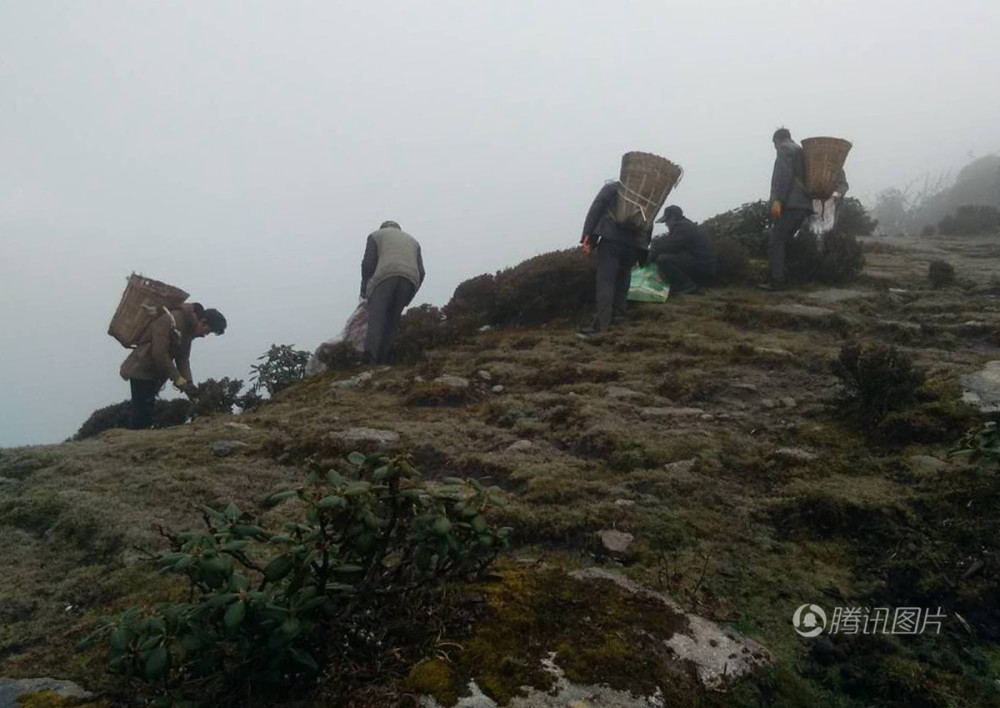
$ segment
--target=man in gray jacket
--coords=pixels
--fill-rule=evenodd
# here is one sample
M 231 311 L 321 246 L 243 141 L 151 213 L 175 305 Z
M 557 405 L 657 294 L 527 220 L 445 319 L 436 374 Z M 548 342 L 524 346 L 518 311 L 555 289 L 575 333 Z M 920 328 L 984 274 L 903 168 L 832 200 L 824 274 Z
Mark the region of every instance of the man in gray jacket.
M 369 235 L 362 264 L 361 296 L 368 299 L 368 328 L 365 346 L 366 357 L 370 363 L 382 364 L 387 362 L 398 328 L 403 310 L 413 299 L 425 276 L 420 245 L 411 235 L 403 231 L 395 221 L 384 221 L 378 230 Z
M 788 129 L 780 128 L 774 133 L 772 138 L 776 153 L 771 182 L 770 203 L 770 213 L 774 223 L 769 238 L 768 248 L 769 262 L 769 281 L 761 287 L 771 290 L 784 290 L 786 283 L 785 260 L 786 246 L 813 212 L 812 201 L 805 188 L 805 163 L 801 146 L 793 141 Z
M 619 181 L 607 182 L 596 196 L 585 218 L 581 243 L 586 251 L 596 247 L 598 253 L 596 279 L 596 311 L 592 323 L 579 331 L 581 335 L 595 334 L 624 319 L 627 295 L 630 286 L 631 270 L 636 264 L 646 261 L 652 228 L 636 229 L 616 223 L 611 214 L 619 197 Z

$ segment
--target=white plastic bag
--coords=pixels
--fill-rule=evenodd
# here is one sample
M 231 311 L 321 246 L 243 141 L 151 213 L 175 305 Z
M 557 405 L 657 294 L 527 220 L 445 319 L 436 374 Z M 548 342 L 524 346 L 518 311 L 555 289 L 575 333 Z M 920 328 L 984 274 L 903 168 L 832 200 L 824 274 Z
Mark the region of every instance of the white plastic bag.
M 314 352 L 306 364 L 305 371 L 306 378 L 326 373 L 329 368 L 323 355 L 324 350 L 344 342 L 349 343 L 353 349 L 359 352 L 363 352 L 367 335 L 368 323 L 368 304 L 366 299 L 360 298 L 357 306 L 348 319 L 343 329 L 338 337 L 323 342 Z

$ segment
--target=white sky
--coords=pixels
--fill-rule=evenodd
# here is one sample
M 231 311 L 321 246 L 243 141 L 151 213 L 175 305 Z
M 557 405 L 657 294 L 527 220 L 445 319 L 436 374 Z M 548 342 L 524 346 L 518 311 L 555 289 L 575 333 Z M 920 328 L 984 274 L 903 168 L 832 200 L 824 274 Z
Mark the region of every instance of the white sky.
M 249 366 L 274 341 L 308 349 L 339 331 L 356 301 L 365 236 L 387 218 L 396 220 L 422 242 L 428 278 L 416 301 L 444 305 L 459 282 L 545 251 L 575 245 L 586 209 L 604 180 L 616 176 L 622 152 L 639 149 L 662 154 L 685 167 L 685 179 L 671 196 L 695 221 L 766 195 L 773 156 L 770 133 L 786 124 L 797 140 L 812 135 L 844 136 L 855 143 L 847 167 L 853 195 L 863 198 L 926 173 L 956 172 L 968 159 L 1000 149 L 1000 1 L 829 0 L 627 1 L 542 0 L 381 2 L 4 0 L 0 16 L 0 445 L 55 442 L 72 434 L 93 410 L 129 396 L 116 371 L 126 352 L 104 332 L 132 270 L 176 284 L 229 318 L 228 334 L 194 343 L 194 377 L 247 377 Z

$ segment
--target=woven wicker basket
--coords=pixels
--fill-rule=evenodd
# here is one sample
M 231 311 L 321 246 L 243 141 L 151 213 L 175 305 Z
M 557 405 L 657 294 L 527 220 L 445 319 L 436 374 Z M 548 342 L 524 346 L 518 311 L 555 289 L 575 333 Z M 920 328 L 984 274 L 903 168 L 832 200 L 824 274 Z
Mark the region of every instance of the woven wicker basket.
M 828 200 L 838 184 L 838 177 L 845 164 L 846 158 L 852 146 L 849 141 L 831 137 L 804 138 L 801 142 L 805 164 L 806 190 L 813 199 Z
M 150 322 L 155 318 L 162 307 L 175 307 L 183 303 L 189 294 L 178 288 L 156 280 L 132 273 L 118 306 L 109 326 L 108 333 L 126 348 L 134 347 Z
M 619 198 L 611 215 L 617 223 L 638 229 L 651 228 L 656 217 L 674 186 L 679 182 L 683 174 L 682 168 L 669 160 L 653 154 L 642 152 L 628 152 L 622 156 L 619 186 Z

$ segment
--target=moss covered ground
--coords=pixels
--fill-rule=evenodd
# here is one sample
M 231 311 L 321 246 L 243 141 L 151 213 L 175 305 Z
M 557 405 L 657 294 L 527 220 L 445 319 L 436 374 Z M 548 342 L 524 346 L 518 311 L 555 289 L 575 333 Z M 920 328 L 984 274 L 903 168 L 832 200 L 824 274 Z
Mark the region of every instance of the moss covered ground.
M 1000 302 L 994 276 L 1000 261 L 1000 246 L 984 238 L 882 241 L 868 250 L 866 271 L 851 293 L 806 288 L 779 294 L 732 287 L 632 309 L 627 324 L 605 335 L 581 340 L 572 322 L 488 331 L 428 354 L 423 363 L 390 368 L 355 388 L 332 387 L 344 372 L 293 385 L 251 415 L 206 417 L 184 427 L 146 432 L 110 431 L 88 441 L 0 450 L 0 571 L 0 675 L 67 677 L 98 693 L 116 688 L 97 650 L 78 654 L 73 645 L 102 614 L 183 592 L 152 572 L 145 558 L 167 547 L 158 526 L 174 530 L 199 527 L 198 503 L 252 506 L 269 494 L 297 483 L 306 463 L 321 464 L 349 452 L 331 432 L 357 427 L 394 430 L 427 478 L 470 475 L 502 488 L 516 544 L 484 583 L 448 593 L 460 616 L 434 654 L 413 659 L 408 675 L 392 675 L 355 704 L 404 704 L 421 692 L 453 705 L 471 678 L 498 703 L 552 681 L 539 662 L 551 653 L 571 680 L 666 696 L 668 705 L 817 706 L 1000 706 L 1000 568 L 997 563 L 1000 484 L 946 458 L 957 432 L 976 423 L 979 415 L 961 404 L 959 378 L 1000 357 Z M 563 571 L 606 565 L 674 599 L 683 608 L 761 641 L 775 657 L 775 664 L 718 692 L 706 691 L 663 652 L 662 642 L 677 619 L 613 588 L 573 581 Z M 829 368 L 844 343 L 855 339 L 894 343 L 928 373 L 924 398 L 897 416 L 877 440 L 837 414 L 838 381 Z M 826 607 L 941 607 L 946 616 L 939 635 L 801 637 L 792 630 L 791 614 L 805 602 Z M 636 538 L 626 558 L 603 553 L 595 533 L 604 529 L 624 530 Z M 933 290 L 925 274 L 934 258 L 955 264 L 958 284 Z M 248 444 L 229 457 L 215 457 L 208 445 L 223 438 Z M 334 705 L 344 697 L 320 684 L 309 703 Z M 433 381 L 442 374 L 466 377 L 469 388 L 458 392 Z

